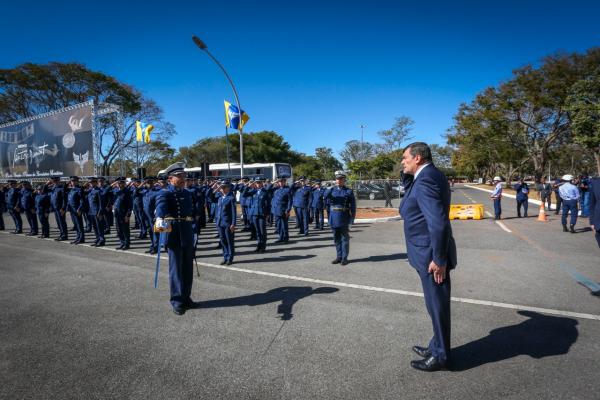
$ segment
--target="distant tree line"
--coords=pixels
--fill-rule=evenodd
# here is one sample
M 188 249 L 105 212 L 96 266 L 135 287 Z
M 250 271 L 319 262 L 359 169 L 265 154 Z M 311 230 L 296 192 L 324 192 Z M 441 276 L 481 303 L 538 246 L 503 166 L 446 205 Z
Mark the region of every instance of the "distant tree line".
M 593 48 L 582 54 L 556 54 L 543 58 L 539 65 L 527 65 L 513 71 L 512 78 L 495 86 L 484 89 L 470 103 L 461 105 L 454 119 L 454 125 L 447 134 L 448 143 L 453 146 L 452 165 L 458 174 L 488 178 L 498 175 L 510 179 L 516 176 L 533 175 L 536 179 L 548 173 L 548 168 L 554 176 L 566 173 L 600 173 L 600 48 Z

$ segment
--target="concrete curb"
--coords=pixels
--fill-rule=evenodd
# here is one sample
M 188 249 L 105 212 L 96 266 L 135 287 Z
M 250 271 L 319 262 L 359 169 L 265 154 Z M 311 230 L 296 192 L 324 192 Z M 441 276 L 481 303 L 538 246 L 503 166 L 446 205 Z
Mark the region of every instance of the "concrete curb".
M 385 222 L 402 220 L 402 218 L 399 214 L 398 216 L 387 217 L 377 218 L 368 218 L 356 219 L 354 220 L 354 224 L 368 223 L 381 223 Z M 324 219 L 326 220 L 324 221 L 328 223 L 328 219 Z
M 487 189 L 482 188 L 465 184 L 464 186 L 467 187 L 490 193 L 493 193 L 493 190 Z M 531 203 L 538 205 L 541 205 L 541 201 L 533 199 L 528 199 L 528 202 Z M 503 193 L 501 197 L 506 197 L 516 199 L 516 195 Z M 555 209 L 556 207 L 556 203 L 551 203 L 551 204 Z

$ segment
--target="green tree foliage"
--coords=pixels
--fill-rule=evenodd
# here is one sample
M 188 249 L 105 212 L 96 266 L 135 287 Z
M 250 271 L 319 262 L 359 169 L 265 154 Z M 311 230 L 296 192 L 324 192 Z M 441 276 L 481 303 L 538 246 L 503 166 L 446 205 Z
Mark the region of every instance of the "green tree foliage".
M 333 149 L 325 147 L 320 147 L 315 149 L 315 156 L 316 160 L 320 163 L 320 170 L 322 179 L 332 180 L 334 177 L 335 171 L 343 169 L 342 163 L 333 155 Z
M 384 142 L 381 145 L 382 150 L 380 151 L 387 153 L 402 148 L 403 143 L 411 138 L 410 133 L 415 122 L 410 117 L 405 116 L 396 117 L 393 126 L 389 129 L 379 131 L 378 134 Z
M 576 82 L 571 88 L 570 94 L 567 100 L 567 108 L 570 115 L 573 138 L 574 142 L 591 151 L 595 158 L 597 174 L 600 174 L 600 69 L 598 69 L 593 76 Z
M 362 161 L 372 159 L 375 155 L 375 147 L 372 143 L 366 142 L 362 142 L 358 140 L 352 140 L 345 143 L 344 149 L 340 152 L 340 156 L 347 167 L 351 163 L 355 161 Z

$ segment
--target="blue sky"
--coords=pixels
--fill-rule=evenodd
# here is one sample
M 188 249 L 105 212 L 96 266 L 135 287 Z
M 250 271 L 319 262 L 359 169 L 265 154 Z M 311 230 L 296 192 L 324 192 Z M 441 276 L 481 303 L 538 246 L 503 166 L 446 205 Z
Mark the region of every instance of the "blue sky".
M 313 155 L 315 147 L 328 146 L 339 152 L 347 140 L 360 139 L 360 124 L 366 125 L 365 140 L 377 141 L 377 131 L 391 127 L 395 116 L 405 115 L 415 119 L 413 138 L 433 143 L 444 143 L 443 133 L 452 125 L 452 118 L 460 103 L 470 101 L 477 92 L 510 77 L 513 69 L 557 51 L 581 51 L 600 44 L 600 3 L 573 1 L 434 2 L 368 1 L 139 1 L 121 2 L 107 0 L 100 2 L 12 2 L 2 5 L 3 32 L 0 36 L 0 68 L 10 68 L 24 62 L 78 61 L 135 86 L 162 106 L 168 120 L 176 125 L 178 135 L 170 141 L 175 146 L 189 145 L 203 137 L 223 134 L 223 99 L 233 100 L 233 95 L 221 71 L 190 41 L 193 34 L 200 36 L 230 73 L 238 89 L 242 106 L 251 117 L 247 131 L 273 130 L 283 135 L 294 149 Z

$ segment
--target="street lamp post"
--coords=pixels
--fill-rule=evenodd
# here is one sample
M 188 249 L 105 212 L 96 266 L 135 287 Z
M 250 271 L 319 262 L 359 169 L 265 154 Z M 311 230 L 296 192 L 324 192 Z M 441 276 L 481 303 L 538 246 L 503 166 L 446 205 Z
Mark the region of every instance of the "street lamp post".
M 201 39 L 194 35 L 192 37 L 193 42 L 211 58 L 218 66 L 222 71 L 226 77 L 230 84 L 234 93 L 235 98 L 238 109 L 239 115 L 238 129 L 239 133 L 240 145 L 240 178 L 244 175 L 243 168 L 244 168 L 243 149 L 242 121 L 242 109 L 240 103 L 238 94 L 235 86 L 232 80 L 227 72 L 223 66 L 209 51 L 207 46 Z

